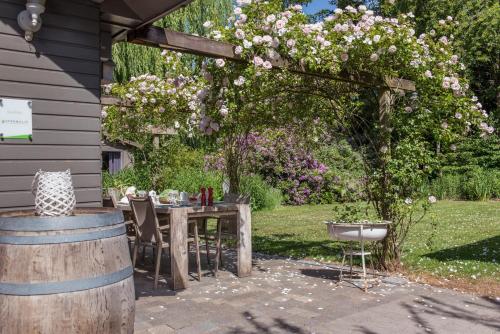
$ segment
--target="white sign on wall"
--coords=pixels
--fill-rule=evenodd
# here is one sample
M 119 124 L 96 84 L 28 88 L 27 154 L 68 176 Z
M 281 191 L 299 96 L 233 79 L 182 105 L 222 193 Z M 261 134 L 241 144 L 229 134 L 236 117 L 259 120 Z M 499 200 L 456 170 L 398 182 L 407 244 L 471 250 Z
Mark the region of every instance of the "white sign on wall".
M 32 100 L 27 100 L 0 98 L 0 139 L 32 139 Z

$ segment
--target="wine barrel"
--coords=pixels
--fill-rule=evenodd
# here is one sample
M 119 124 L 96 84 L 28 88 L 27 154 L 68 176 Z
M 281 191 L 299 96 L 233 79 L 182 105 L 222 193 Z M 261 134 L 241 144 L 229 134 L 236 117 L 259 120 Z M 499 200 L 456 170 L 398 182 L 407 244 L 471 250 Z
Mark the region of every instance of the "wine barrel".
M 65 217 L 36 217 L 33 211 L 0 212 L 0 333 L 66 333 L 134 333 L 135 299 L 133 273 L 122 211 L 115 209 L 100 208 L 75 210 L 74 215 Z

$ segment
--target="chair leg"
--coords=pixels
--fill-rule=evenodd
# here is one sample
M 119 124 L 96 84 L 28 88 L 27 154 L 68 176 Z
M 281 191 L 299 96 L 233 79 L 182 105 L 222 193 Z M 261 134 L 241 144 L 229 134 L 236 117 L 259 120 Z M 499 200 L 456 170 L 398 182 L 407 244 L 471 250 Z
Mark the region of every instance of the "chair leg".
M 196 255 L 196 260 L 198 276 L 198 281 L 201 281 L 201 267 L 200 252 L 199 241 L 198 228 L 198 224 L 196 221 L 194 224 L 194 240 Z
M 206 255 L 207 261 L 208 266 L 210 267 L 211 263 L 210 262 L 210 255 L 209 244 L 208 229 L 207 224 L 208 226 L 208 221 L 209 220 L 205 219 L 203 221 L 203 231 L 205 238 Z
M 219 254 L 220 260 L 220 267 L 224 267 L 223 258 L 222 245 L 222 241 L 221 239 L 220 250 Z
M 157 246 L 156 249 L 155 268 L 154 288 L 155 289 L 157 289 L 159 276 L 159 272 L 161 260 L 162 248 Z
M 144 266 L 145 264 L 146 250 L 146 246 L 143 246 L 142 255 L 142 260 Z
M 216 251 L 215 264 L 215 268 L 214 272 L 216 278 L 218 275 L 219 261 L 221 257 L 221 233 L 222 225 L 220 219 L 218 219 L 217 226 L 216 245 Z
M 342 250 L 343 254 L 342 262 L 339 276 L 339 281 L 340 283 L 343 279 L 343 269 L 345 264 L 346 254 L 344 247 Z
M 349 258 L 350 256 L 350 277 L 352 280 L 353 270 L 353 258 L 352 251 L 353 253 L 352 241 L 349 241 L 349 249 L 350 253 Z
M 132 259 L 133 267 L 135 270 L 136 264 L 137 256 L 139 245 L 139 241 L 137 238 L 134 243 L 133 252 L 133 254 Z

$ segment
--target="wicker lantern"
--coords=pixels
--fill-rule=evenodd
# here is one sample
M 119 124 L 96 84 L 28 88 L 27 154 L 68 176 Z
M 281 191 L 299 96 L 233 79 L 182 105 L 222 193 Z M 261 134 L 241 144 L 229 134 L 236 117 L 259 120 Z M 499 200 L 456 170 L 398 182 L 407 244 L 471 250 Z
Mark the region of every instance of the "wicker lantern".
M 32 186 L 32 191 L 35 196 L 35 205 L 36 213 L 41 216 L 58 216 L 71 215 L 76 205 L 76 200 L 74 192 L 70 170 L 69 169 L 63 172 L 47 172 L 40 170 L 36 173 Z

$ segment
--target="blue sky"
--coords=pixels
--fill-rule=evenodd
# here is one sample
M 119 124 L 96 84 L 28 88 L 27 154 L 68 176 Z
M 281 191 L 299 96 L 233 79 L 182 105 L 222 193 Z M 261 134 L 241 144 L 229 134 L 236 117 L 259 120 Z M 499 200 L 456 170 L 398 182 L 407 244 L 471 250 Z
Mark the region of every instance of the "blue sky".
M 334 7 L 331 5 L 330 5 L 328 0 L 313 0 L 308 6 L 304 8 L 304 12 L 308 14 L 313 14 L 317 12 L 322 9 L 326 9 L 324 8 L 330 9 Z

